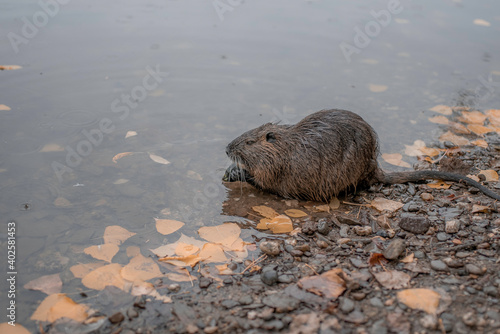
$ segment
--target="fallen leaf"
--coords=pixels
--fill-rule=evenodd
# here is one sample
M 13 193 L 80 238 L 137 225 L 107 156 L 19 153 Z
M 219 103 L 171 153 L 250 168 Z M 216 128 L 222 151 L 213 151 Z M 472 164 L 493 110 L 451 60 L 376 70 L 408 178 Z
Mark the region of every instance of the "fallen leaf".
M 410 168 L 411 166 L 410 164 L 404 161 L 402 161 L 402 155 L 398 153 L 391 154 L 385 153 L 383 154 L 382 155 L 382 159 L 388 163 L 397 166 Z
M 477 135 L 481 136 L 482 135 L 491 132 L 495 132 L 495 130 L 478 124 L 469 124 L 467 127 L 469 130 Z
M 125 138 L 134 137 L 132 136 L 137 136 L 138 133 L 135 131 L 128 131 L 126 134 Z
M 14 324 L 16 325 L 14 327 L 6 322 L 4 323 L 0 323 L 0 333 L 13 334 L 30 334 L 30 331 L 29 331 L 24 327 L 18 323 Z
M 293 231 L 293 225 L 291 220 L 288 216 L 284 215 L 280 215 L 270 220 L 272 221 L 267 224 L 267 227 L 274 233 L 287 233 Z
M 107 262 L 111 262 L 111 259 L 118 253 L 119 249 L 118 245 L 114 244 L 104 244 L 102 245 L 96 245 L 88 247 L 84 249 L 84 253 L 89 255 L 99 260 L 103 260 Z
M 116 185 L 124 184 L 130 181 L 127 179 L 119 179 L 114 182 L 112 183 Z
M 200 251 L 200 248 L 194 245 L 181 242 L 178 242 L 175 251 L 176 254 L 180 256 L 185 256 L 192 255 Z
M 332 210 L 336 210 L 339 209 L 340 205 L 340 202 L 338 198 L 336 197 L 335 197 L 330 201 L 329 206 Z
M 155 162 L 160 164 L 164 164 L 166 165 L 171 163 L 167 160 L 157 155 L 151 154 L 149 154 L 149 157 Z
M 476 25 L 488 27 L 491 25 L 490 22 L 487 21 L 482 19 L 474 19 L 473 23 Z
M 409 282 L 411 277 L 407 274 L 403 272 L 394 270 L 382 271 L 384 272 L 372 273 L 376 279 L 384 288 L 389 289 L 399 289 L 403 288 L 407 286 Z
M 469 174 L 470 175 L 465 175 L 468 177 L 477 182 L 481 182 L 478 176 Z
M 140 254 L 141 254 L 140 248 L 136 246 L 130 246 L 126 248 L 126 253 L 129 258 L 134 257 Z
M 490 123 L 491 124 L 497 127 L 499 127 L 500 125 L 500 109 L 491 109 L 487 111 L 486 114 Z
M 439 305 L 440 298 L 440 294 L 432 290 L 423 288 L 418 288 L 416 289 L 408 289 L 397 292 L 397 298 L 399 301 L 412 309 L 422 310 L 429 314 L 436 314 L 436 311 Z
M 184 267 L 188 266 L 193 267 L 203 259 L 198 255 L 190 255 L 185 257 L 177 256 L 173 256 L 169 257 L 159 258 L 159 262 L 160 261 L 166 262 L 179 267 Z
M 221 246 L 216 244 L 211 243 L 207 243 L 207 245 L 206 243 L 201 251 L 200 250 L 199 257 L 204 261 L 202 262 L 210 263 L 217 262 L 215 263 L 225 262 L 228 260 L 224 253 L 224 252 Z
M 461 121 L 468 124 L 478 124 L 482 125 L 487 117 L 487 116 L 479 111 L 464 111 L 463 110 L 462 115 L 459 119 Z
M 463 124 L 455 122 L 450 122 L 448 127 L 454 132 L 460 134 L 470 134 L 470 130 L 467 129 Z
M 372 253 L 370 256 L 369 260 L 368 258 L 368 264 L 371 266 L 379 265 L 383 266 L 383 263 L 387 263 L 388 261 L 384 256 L 382 253 Z
M 486 183 L 487 182 L 494 181 L 498 181 L 499 179 L 498 173 L 494 170 L 481 170 L 479 173 L 479 175 L 484 175 Z
M 195 280 L 197 280 L 197 278 L 193 276 L 191 276 L 187 274 L 172 273 L 168 273 L 164 275 L 169 279 L 176 282 L 189 282 Z
M 241 232 L 241 228 L 237 224 L 233 223 L 226 223 L 216 226 L 206 227 L 202 227 L 197 231 L 200 237 L 210 242 L 223 245 L 229 247 L 239 238 Z
M 476 146 L 484 148 L 488 148 L 488 144 L 485 140 L 481 139 L 480 139 L 473 141 L 470 143 Z
M 469 144 L 469 140 L 463 137 L 456 135 L 449 131 L 439 137 L 439 140 L 444 142 L 445 141 L 449 141 L 458 146 L 470 145 Z
M 330 213 L 331 208 L 329 204 L 325 204 L 323 205 L 318 205 L 314 206 L 314 209 L 319 212 L 326 212 Z
M 18 65 L 0 65 L 0 70 L 14 70 L 21 69 L 22 67 Z
M 406 149 L 405 150 L 405 154 L 409 156 L 421 156 L 422 154 L 421 148 L 426 147 L 425 142 L 421 140 L 415 140 L 413 144 L 414 145 L 405 145 Z
M 217 265 L 214 267 L 218 270 L 220 275 L 229 275 L 233 274 L 233 272 L 232 270 L 228 268 L 228 264 L 223 264 L 221 265 Z
M 54 204 L 56 207 L 60 207 L 64 208 L 67 207 L 71 207 L 72 205 L 70 201 L 65 198 L 61 197 L 59 197 L 54 200 Z
M 436 112 L 443 114 L 444 115 L 451 115 L 452 113 L 452 108 L 448 106 L 444 105 L 437 105 L 433 107 L 428 110 Z
M 64 151 L 64 148 L 58 144 L 52 143 L 51 144 L 47 144 L 39 151 L 42 152 L 60 152 Z
M 384 85 L 369 84 L 369 90 L 376 93 L 385 92 L 388 88 L 388 86 Z
M 181 233 L 181 237 L 174 243 L 161 246 L 155 249 L 150 249 L 150 252 L 151 251 L 159 257 L 165 257 L 172 256 L 176 254 L 176 249 L 178 244 L 181 243 L 189 244 L 197 247 L 200 249 L 203 247 L 206 242 L 190 237 L 187 236 Z
M 32 315 L 30 319 L 33 320 L 53 322 L 61 318 L 68 318 L 78 322 L 82 322 L 87 319 L 88 315 L 87 313 L 88 307 L 84 305 L 78 304 L 64 294 L 59 293 L 53 294 L 45 298 Z
M 380 211 L 388 211 L 393 212 L 399 210 L 404 204 L 400 202 L 394 201 L 379 197 L 376 197 L 370 204 L 371 206 Z
M 488 213 L 492 210 L 490 208 L 486 206 L 478 205 L 474 204 L 472 209 L 472 213 Z
M 450 188 L 452 184 L 446 182 L 441 180 L 437 180 L 432 183 L 427 183 L 427 186 L 433 189 L 446 189 Z
M 98 268 L 89 273 L 82 278 L 82 283 L 85 287 L 96 290 L 103 290 L 107 286 L 115 286 L 123 290 L 127 282 L 122 278 L 121 273 L 122 266 L 116 263 L 112 263 Z
M 304 212 L 300 210 L 294 209 L 288 209 L 290 210 L 286 210 L 285 213 L 288 216 L 294 218 L 298 218 L 302 217 L 307 216 L 307 213 Z
M 263 230 L 267 230 L 269 229 L 268 224 L 273 220 L 268 218 L 264 218 L 260 220 L 256 227 L 258 229 Z
M 427 119 L 429 120 L 429 121 L 437 124 L 448 125 L 450 122 L 448 118 L 442 115 L 437 115 L 439 116 L 435 116 Z
M 121 152 L 123 153 L 116 154 L 112 159 L 113 162 L 116 163 L 117 163 L 118 160 L 124 157 L 134 154 L 134 152 Z
M 146 281 L 153 278 L 159 277 L 163 275 L 158 266 L 154 260 L 148 257 L 144 257 L 143 255 L 139 254 L 131 259 L 130 262 L 121 269 L 121 276 L 125 279 L 131 281 L 135 281 L 139 280 Z
M 94 270 L 107 264 L 104 262 L 93 262 L 95 263 L 81 264 L 75 265 L 71 267 L 70 266 L 70 270 L 74 276 L 74 277 L 78 278 L 82 278 Z
M 11 108 L 3 104 L 0 104 L 0 111 L 10 111 L 11 109 Z
M 120 245 L 125 241 L 132 236 L 133 236 L 137 233 L 130 232 L 126 229 L 122 227 L 117 225 L 112 225 L 114 226 L 109 226 L 105 229 L 103 238 L 106 245 L 107 244 L 115 244 L 119 246 Z
M 183 224 L 185 223 L 176 220 L 164 219 L 159 219 L 155 218 L 156 224 L 156 228 L 158 232 L 164 235 L 168 235 L 175 232 L 185 225 Z
M 412 263 L 414 260 L 414 253 L 412 253 L 408 255 L 407 256 L 400 260 L 400 262 L 405 263 Z
M 60 278 L 60 274 L 55 274 L 49 275 L 42 276 L 25 284 L 24 287 L 25 289 L 38 290 L 43 292 L 49 295 L 59 293 L 61 292 L 63 283 Z
M 297 285 L 302 289 L 315 294 L 319 296 L 333 300 L 337 299 L 345 290 L 346 286 L 345 282 L 339 275 L 344 272 L 339 268 L 335 268 L 317 276 L 312 276 L 303 278 L 298 281 Z
M 269 207 L 265 206 L 256 206 L 252 207 L 252 209 L 260 214 L 264 217 L 271 219 L 279 215 L 275 210 Z

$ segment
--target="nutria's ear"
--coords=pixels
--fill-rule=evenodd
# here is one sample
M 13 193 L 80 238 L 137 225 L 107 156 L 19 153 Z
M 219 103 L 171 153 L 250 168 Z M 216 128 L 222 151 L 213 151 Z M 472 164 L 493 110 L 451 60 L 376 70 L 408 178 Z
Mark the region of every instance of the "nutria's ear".
M 276 142 L 276 138 L 274 133 L 272 132 L 268 132 L 266 135 L 266 141 L 272 143 Z

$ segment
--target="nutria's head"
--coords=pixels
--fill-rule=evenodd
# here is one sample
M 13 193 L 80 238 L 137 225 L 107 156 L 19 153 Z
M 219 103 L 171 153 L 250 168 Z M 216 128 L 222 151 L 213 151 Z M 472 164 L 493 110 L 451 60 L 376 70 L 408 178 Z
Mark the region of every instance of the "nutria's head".
M 235 163 L 240 170 L 239 175 L 254 178 L 258 186 L 260 180 L 275 176 L 281 169 L 283 165 L 286 161 L 284 155 L 288 151 L 286 138 L 288 126 L 271 123 L 266 123 L 260 127 L 247 131 L 227 145 L 226 149 L 226 153 L 231 160 Z

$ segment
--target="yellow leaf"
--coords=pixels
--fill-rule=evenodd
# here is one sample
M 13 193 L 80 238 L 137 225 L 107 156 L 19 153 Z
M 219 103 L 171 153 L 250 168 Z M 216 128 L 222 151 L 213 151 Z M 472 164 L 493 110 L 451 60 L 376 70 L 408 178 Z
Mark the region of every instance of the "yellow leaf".
M 428 183 L 427 186 L 434 189 L 447 189 L 451 187 L 451 184 L 444 182 L 446 181 L 437 180 L 436 181 L 432 183 Z
M 408 289 L 397 292 L 397 297 L 399 301 L 412 309 L 422 310 L 430 314 L 435 314 L 437 310 L 439 304 L 440 298 L 440 294 L 432 290 L 428 289 L 420 288 L 415 289 Z
M 449 123 L 449 119 L 447 117 L 440 115 L 429 118 L 428 119 L 429 121 L 437 124 L 448 125 Z
M 484 175 L 486 179 L 485 180 L 486 182 L 493 181 L 498 181 L 499 179 L 498 173 L 494 170 L 481 170 L 479 174 L 480 175 Z
M 424 147 L 420 149 L 423 155 L 432 157 L 436 156 L 440 154 L 440 150 L 435 148 L 432 148 Z
M 194 245 L 181 242 L 178 242 L 175 251 L 176 254 L 180 256 L 186 256 L 191 255 L 197 253 L 200 249 L 200 248 Z
M 22 67 L 18 65 L 0 65 L 0 70 L 14 70 L 21 69 Z
M 151 154 L 149 154 L 149 157 L 155 162 L 160 164 L 164 164 L 166 165 L 171 163 L 167 160 L 157 155 Z
M 492 210 L 489 207 L 481 205 L 478 205 L 474 204 L 472 209 L 472 213 L 488 213 Z
M 463 111 L 461 117 L 459 118 L 462 122 L 470 124 L 478 124 L 482 125 L 487 117 L 487 116 L 479 111 L 473 111 L 467 112 L 469 111 Z
M 75 265 L 70 268 L 70 270 L 74 276 L 74 277 L 78 278 L 82 278 L 94 270 L 105 265 L 107 263 L 101 262 L 94 262 L 96 263 L 81 264 Z
M 491 109 L 486 112 L 486 114 L 487 116 L 491 125 L 493 125 L 497 127 L 500 127 L 500 109 Z
M 472 141 L 471 144 L 484 148 L 488 148 L 488 144 L 485 140 L 481 139 L 477 139 L 479 140 Z
M 204 261 L 202 262 L 211 263 L 225 262 L 228 260 L 224 253 L 224 252 L 221 246 L 216 244 L 211 243 L 207 243 L 207 245 L 206 243 L 201 251 L 200 250 L 199 257 Z
M 29 331 L 24 327 L 18 323 L 15 324 L 15 326 L 10 325 L 6 322 L 4 323 L 0 323 L 0 333 L 13 334 L 30 334 L 30 331 Z
M 121 276 L 125 279 L 131 281 L 135 281 L 140 280 L 145 281 L 154 278 L 159 277 L 163 275 L 160 270 L 157 264 L 150 257 L 144 257 L 141 253 L 130 260 L 129 264 L 128 264 L 121 269 Z
M 385 92 L 388 88 L 388 86 L 384 85 L 369 84 L 369 90 L 376 93 Z
M 468 129 L 477 135 L 482 135 L 491 132 L 495 132 L 495 130 L 478 124 L 469 124 L 467 127 Z
M 411 166 L 410 164 L 404 161 L 402 161 L 402 155 L 398 153 L 391 154 L 385 153 L 382 155 L 383 160 L 390 164 L 402 167 L 405 167 L 410 168 Z
M 112 225 L 114 226 L 110 226 L 106 227 L 103 238 L 106 245 L 107 244 L 113 244 L 120 245 L 125 241 L 132 236 L 136 234 L 137 233 L 130 232 L 126 229 L 122 227 L 117 225 Z
M 287 215 L 290 217 L 294 218 L 298 218 L 302 217 L 307 216 L 307 213 L 304 212 L 300 210 L 294 209 L 288 209 L 290 210 L 286 210 L 285 213 Z
M 137 136 L 137 132 L 135 131 L 128 131 L 126 134 L 125 138 L 134 137 L 132 136 Z
M 259 224 L 257 224 L 256 228 L 258 229 L 265 230 L 269 229 L 268 226 L 268 224 L 273 220 L 268 218 L 264 218 L 260 220 Z
M 449 141 L 458 146 L 462 146 L 471 144 L 470 143 L 469 140 L 463 137 L 455 135 L 449 131 L 439 137 L 439 140 L 442 141 Z
M 275 210 L 269 207 L 265 206 L 255 206 L 251 208 L 263 216 L 263 217 L 271 219 L 279 215 Z
M 241 231 L 240 227 L 234 223 L 226 223 L 221 225 L 209 227 L 203 227 L 198 230 L 200 237 L 210 242 L 223 245 L 229 247 L 239 238 Z
M 103 260 L 107 262 L 111 262 L 111 259 L 118 253 L 119 249 L 118 245 L 114 244 L 104 244 L 102 245 L 96 245 L 88 247 L 84 249 L 84 253 L 89 255 L 99 260 Z
M 452 113 L 452 108 L 448 106 L 444 105 L 437 105 L 432 108 L 428 109 L 431 111 L 437 112 L 442 114 L 445 115 L 451 115 Z
M 72 299 L 63 294 L 57 293 L 59 294 L 53 294 L 45 298 L 35 311 L 31 317 L 32 320 L 54 322 L 61 318 L 68 318 L 78 322 L 82 322 L 87 319 L 88 315 L 87 313 L 88 309 L 87 306 L 75 303 Z
M 121 276 L 121 272 L 122 266 L 116 263 L 113 263 L 108 265 L 100 267 L 94 270 L 86 275 L 82 278 L 82 283 L 85 287 L 96 290 L 103 290 L 107 286 L 115 286 L 123 290 L 125 286 L 126 282 Z
M 39 151 L 42 152 L 60 152 L 64 151 L 64 148 L 58 144 L 52 143 L 51 144 L 47 144 Z
M 389 211 L 391 212 L 399 210 L 404 204 L 400 202 L 390 200 L 383 198 L 377 197 L 372 201 L 370 205 L 376 209 L 380 211 Z
M 293 231 L 293 225 L 291 219 L 285 215 L 280 215 L 272 219 L 272 221 L 268 224 L 268 228 L 274 233 L 287 233 Z
M 166 262 L 179 267 L 184 267 L 188 266 L 193 267 L 199 262 L 203 259 L 198 255 L 190 255 L 188 256 L 182 257 L 178 256 L 159 258 L 159 262 L 160 261 Z
M 454 132 L 460 134 L 470 134 L 470 130 L 467 129 L 463 124 L 455 122 L 450 122 L 449 124 L 449 128 Z
M 422 148 L 426 147 L 425 142 L 421 140 L 415 140 L 413 144 L 414 145 L 406 145 L 405 154 L 409 156 L 421 156 L 422 154 L 421 148 Z
M 10 111 L 11 109 L 11 108 L 3 104 L 0 104 L 0 111 Z
M 156 224 L 156 228 L 158 232 L 164 235 L 167 235 L 175 232 L 185 225 L 184 224 L 184 223 L 179 221 L 167 219 L 159 219 L 155 218 Z
M 113 162 L 116 163 L 117 163 L 118 160 L 124 157 L 134 154 L 134 152 L 121 152 L 123 153 L 116 154 L 112 159 Z

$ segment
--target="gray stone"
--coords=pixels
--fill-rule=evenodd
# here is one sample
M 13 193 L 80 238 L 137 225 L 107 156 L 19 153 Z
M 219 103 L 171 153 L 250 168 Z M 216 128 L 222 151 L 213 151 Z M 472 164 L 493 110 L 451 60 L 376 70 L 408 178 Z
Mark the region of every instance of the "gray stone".
M 386 326 L 386 321 L 385 319 L 381 319 L 381 320 L 376 321 L 373 325 L 370 331 L 371 334 L 387 334 L 388 332 L 388 330 Z
M 321 218 L 318 222 L 317 228 L 319 233 L 324 235 L 328 235 L 332 229 L 333 225 L 333 224 L 329 219 L 325 218 Z
M 493 286 L 488 286 L 484 288 L 483 291 L 484 292 L 488 295 L 495 298 L 498 297 L 499 293 L 498 288 L 497 288 Z
M 447 240 L 451 238 L 451 235 L 448 234 L 444 232 L 441 232 L 437 233 L 436 237 L 438 241 L 442 242 Z
M 264 297 L 262 301 L 263 304 L 270 307 L 275 308 L 277 313 L 284 313 L 292 311 L 298 308 L 300 301 L 297 299 L 283 293 L 276 293 L 269 296 Z
M 423 234 L 427 232 L 430 226 L 430 225 L 429 221 L 424 217 L 420 217 L 415 215 L 408 214 L 406 214 L 401 216 L 401 220 L 399 224 L 400 228 L 401 228 L 406 231 L 416 234 Z
M 240 305 L 237 301 L 230 299 L 226 299 L 221 302 L 221 304 L 224 308 L 229 309 L 233 308 Z
M 267 255 L 274 256 L 279 255 L 281 251 L 280 250 L 280 246 L 279 242 L 275 241 L 264 241 L 260 243 L 259 247 L 261 251 Z
M 448 267 L 443 261 L 439 260 L 434 260 L 430 262 L 430 265 L 433 270 L 440 271 L 449 271 L 449 269 Z
M 384 305 L 380 298 L 376 297 L 374 297 L 369 300 L 371 305 L 378 308 L 383 308 L 384 306 Z
M 261 274 L 261 281 L 268 285 L 273 285 L 278 282 L 278 273 L 274 270 L 266 270 L 268 271 L 263 271 Z
M 459 232 L 460 228 L 460 221 L 458 220 L 449 220 L 451 221 L 446 221 L 445 226 L 445 232 L 449 234 L 453 234 Z
M 249 305 L 253 303 L 253 299 L 251 295 L 247 294 L 242 296 L 241 296 L 238 301 L 241 305 Z
M 466 269 L 468 273 L 476 275 L 483 275 L 485 272 L 486 271 L 473 264 L 469 264 L 471 263 L 465 265 L 465 269 Z
M 392 260 L 396 259 L 405 251 L 406 247 L 405 241 L 399 238 L 394 238 L 389 244 L 383 252 L 384 257 L 390 260 Z
M 345 314 L 347 314 L 353 311 L 355 306 L 354 301 L 348 298 L 343 298 L 340 303 L 340 310 Z

